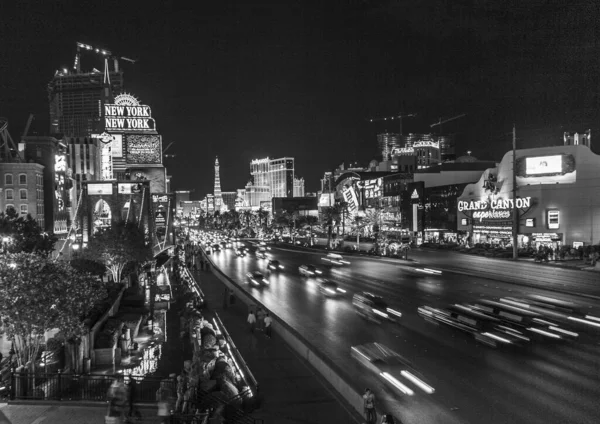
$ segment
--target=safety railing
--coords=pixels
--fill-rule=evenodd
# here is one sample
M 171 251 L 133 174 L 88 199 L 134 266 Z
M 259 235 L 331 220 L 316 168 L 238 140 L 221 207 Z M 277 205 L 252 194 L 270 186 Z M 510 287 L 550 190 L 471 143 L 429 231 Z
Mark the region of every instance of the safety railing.
M 10 400 L 59 400 L 108 401 L 108 389 L 117 376 L 111 375 L 83 374 L 61 373 L 39 373 L 33 374 L 25 371 L 21 372 L 13 371 L 11 377 Z M 156 403 L 156 393 L 161 384 L 176 393 L 176 381 L 172 379 L 150 376 L 133 376 L 136 382 L 136 401 L 144 403 Z M 125 384 L 129 381 L 130 376 L 124 376 Z
M 259 384 L 237 348 L 222 322 L 217 312 L 214 312 L 215 319 L 217 327 L 224 337 L 225 337 L 227 350 L 240 374 L 246 383 L 246 385 L 252 389 L 253 395 L 258 393 L 259 389 Z

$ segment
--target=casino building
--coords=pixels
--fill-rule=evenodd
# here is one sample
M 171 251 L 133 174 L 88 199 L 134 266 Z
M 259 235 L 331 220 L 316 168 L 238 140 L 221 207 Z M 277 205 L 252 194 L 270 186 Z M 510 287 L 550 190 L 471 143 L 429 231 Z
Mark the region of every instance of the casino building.
M 555 248 L 563 245 L 574 246 L 596 244 L 600 241 L 600 156 L 593 153 L 587 145 L 565 145 L 516 151 L 516 202 L 518 243 L 520 247 L 546 245 Z M 513 151 L 505 154 L 499 166 L 487 169 L 476 183 L 467 185 L 457 203 L 457 227 L 460 238 L 470 244 L 483 243 L 511 245 L 513 228 Z

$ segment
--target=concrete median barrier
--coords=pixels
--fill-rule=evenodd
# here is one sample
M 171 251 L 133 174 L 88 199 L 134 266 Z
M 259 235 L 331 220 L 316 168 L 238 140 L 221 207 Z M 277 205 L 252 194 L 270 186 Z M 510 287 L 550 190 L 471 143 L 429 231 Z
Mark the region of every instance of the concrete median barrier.
M 232 290 L 234 294 L 237 298 L 248 306 L 258 306 L 269 312 L 273 320 L 273 331 L 287 343 L 295 353 L 301 357 L 311 365 L 313 369 L 335 389 L 341 398 L 343 398 L 347 404 L 356 410 L 359 414 L 363 414 L 363 403 L 362 394 L 355 388 L 351 384 L 336 365 L 326 358 L 301 335 L 293 328 L 286 323 L 281 319 L 272 311 L 244 290 L 241 286 L 226 275 L 222 270 L 215 266 L 211 259 L 207 256 L 209 262 L 213 273 L 228 289 Z

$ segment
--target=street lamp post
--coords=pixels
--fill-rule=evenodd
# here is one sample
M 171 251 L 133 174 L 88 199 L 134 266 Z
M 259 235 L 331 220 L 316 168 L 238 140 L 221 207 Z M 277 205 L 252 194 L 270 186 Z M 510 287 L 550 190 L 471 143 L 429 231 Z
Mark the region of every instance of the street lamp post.
M 518 239 L 519 221 L 517 203 L 517 190 L 516 167 L 516 128 L 514 124 L 513 125 L 512 137 L 513 163 L 512 181 L 513 185 L 512 193 L 513 203 L 513 223 L 512 227 L 513 251 L 513 259 L 516 260 L 518 259 L 518 245 L 517 247 Z

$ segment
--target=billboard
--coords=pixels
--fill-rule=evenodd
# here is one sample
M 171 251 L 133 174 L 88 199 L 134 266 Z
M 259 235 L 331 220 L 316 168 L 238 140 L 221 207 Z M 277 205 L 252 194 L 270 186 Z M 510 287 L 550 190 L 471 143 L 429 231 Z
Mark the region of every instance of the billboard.
M 358 211 L 360 206 L 356 192 L 353 186 L 345 185 L 342 190 L 342 193 L 344 200 L 347 204 L 349 215 L 349 219 L 354 219 L 354 217 Z
M 125 132 L 132 131 L 139 132 L 156 131 L 155 121 L 151 116 L 151 110 L 149 106 L 145 105 L 136 105 L 104 104 L 104 117 L 105 131 Z
M 166 228 L 170 219 L 170 200 L 168 194 L 152 194 L 152 201 L 154 216 L 155 220 L 154 220 L 157 230 L 161 228 Z M 164 231 L 158 231 L 160 239 L 160 235 L 164 235 Z
M 118 183 L 118 193 L 121 194 L 129 194 L 140 193 L 141 191 L 141 185 L 138 183 Z
M 88 189 L 88 195 L 112 195 L 112 187 L 113 187 L 112 183 L 88 183 L 87 187 Z
M 367 180 L 363 182 L 365 199 L 377 198 L 382 197 L 383 193 L 383 178 L 376 178 L 378 179 Z
M 335 203 L 335 193 L 322 193 L 319 198 L 319 201 L 318 206 L 321 207 L 329 207 L 334 205 Z
M 529 175 L 558 174 L 562 173 L 562 155 L 555 155 L 553 156 L 531 157 L 526 158 L 526 174 Z
M 145 165 L 162 163 L 162 149 L 161 136 L 153 134 L 125 134 L 124 139 L 126 162 L 128 164 Z

